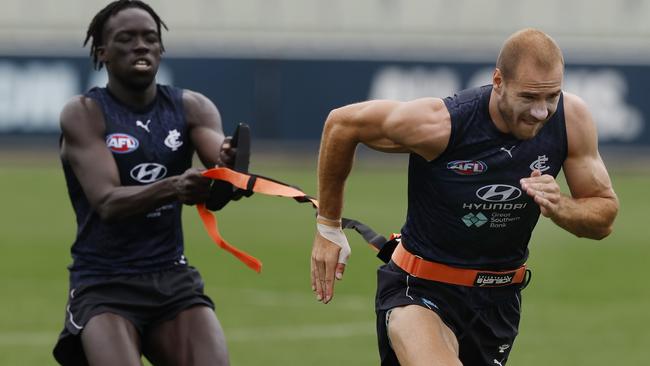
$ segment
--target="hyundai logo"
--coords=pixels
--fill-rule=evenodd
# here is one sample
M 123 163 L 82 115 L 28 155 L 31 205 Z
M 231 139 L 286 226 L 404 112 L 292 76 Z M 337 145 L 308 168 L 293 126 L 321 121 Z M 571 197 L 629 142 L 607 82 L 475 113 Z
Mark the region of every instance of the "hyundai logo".
M 141 183 L 151 183 L 161 179 L 166 175 L 167 171 L 166 167 L 160 164 L 154 163 L 143 163 L 134 167 L 130 172 L 130 176 L 135 180 Z
M 490 202 L 502 202 L 514 200 L 521 196 L 521 190 L 513 186 L 501 184 L 495 184 L 482 187 L 476 191 L 476 196 L 482 200 Z

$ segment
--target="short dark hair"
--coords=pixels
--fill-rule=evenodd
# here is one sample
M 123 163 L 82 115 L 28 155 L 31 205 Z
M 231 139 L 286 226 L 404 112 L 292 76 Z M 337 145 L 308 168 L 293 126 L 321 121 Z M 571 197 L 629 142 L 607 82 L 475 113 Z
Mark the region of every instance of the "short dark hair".
M 96 70 L 100 70 L 103 66 L 103 62 L 99 61 L 97 55 L 97 49 L 104 44 L 103 32 L 106 21 L 112 16 L 127 8 L 139 8 L 145 10 L 152 16 L 156 23 L 162 52 L 165 50 L 162 41 L 161 26 L 168 30 L 166 25 L 155 11 L 147 4 L 139 0 L 117 0 L 110 3 L 96 14 L 92 20 L 87 30 L 86 38 L 83 44 L 84 47 L 92 37 L 90 51 L 90 55 L 93 59 L 93 65 Z

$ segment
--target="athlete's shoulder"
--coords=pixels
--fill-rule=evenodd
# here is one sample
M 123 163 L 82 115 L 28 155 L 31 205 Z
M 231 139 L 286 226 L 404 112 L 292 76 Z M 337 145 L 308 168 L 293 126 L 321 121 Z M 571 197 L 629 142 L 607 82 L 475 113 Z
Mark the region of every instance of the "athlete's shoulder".
M 563 92 L 564 111 L 569 149 L 570 154 L 578 153 L 586 149 L 593 149 L 597 144 L 597 137 L 596 126 L 591 113 L 586 102 L 578 96 L 571 93 Z
M 392 112 L 387 120 L 386 128 L 393 130 L 397 136 L 401 136 L 402 145 L 406 147 L 411 151 L 423 157 L 427 160 L 432 160 L 445 150 L 449 139 L 451 128 L 451 121 L 449 112 L 443 100 L 439 98 L 421 98 L 399 104 L 397 108 Z
M 449 106 L 460 106 L 475 105 L 482 102 L 489 100 L 489 96 L 492 90 L 492 85 L 486 85 L 477 87 L 465 89 L 457 92 L 452 96 L 444 98 L 445 104 Z
M 425 98 L 421 98 L 401 103 L 397 106 L 396 111 L 405 114 L 405 117 L 410 118 L 434 118 L 435 115 L 439 113 L 446 113 L 447 107 L 442 98 L 427 97 Z
M 587 104 L 583 99 L 576 95 L 571 93 L 563 92 L 563 96 L 564 112 L 567 128 L 584 132 L 595 128 L 593 118 Z
M 463 120 L 471 116 L 475 115 L 476 111 L 481 110 L 487 112 L 489 103 L 490 96 L 492 91 L 492 84 L 479 87 L 462 90 L 449 97 L 442 99 L 453 120 Z
M 63 107 L 60 116 L 61 123 L 78 123 L 75 121 L 84 120 L 94 117 L 101 114 L 101 108 L 94 98 L 85 95 L 76 95 L 69 99 Z
M 191 126 L 203 125 L 205 123 L 213 123 L 209 121 L 214 121 L 220 125 L 221 117 L 216 105 L 207 97 L 202 93 L 187 89 L 182 89 L 182 101 L 186 119 L 188 124 Z
M 104 128 L 103 124 L 104 122 L 101 108 L 95 100 L 87 95 L 76 95 L 66 102 L 60 114 L 60 125 L 62 133 L 66 136 L 70 136 L 78 132 L 91 130 L 97 132 L 101 132 Z
M 563 101 L 565 114 L 565 118 L 573 122 L 574 120 L 581 121 L 584 123 L 590 122 L 591 118 L 584 119 L 591 116 L 587 105 L 585 101 L 580 97 L 574 94 L 566 92 L 563 92 Z
M 214 103 L 207 97 L 203 94 L 199 92 L 187 89 L 181 89 L 182 94 L 182 98 L 183 104 L 186 109 L 191 108 L 189 109 L 204 108 L 210 106 L 214 106 Z

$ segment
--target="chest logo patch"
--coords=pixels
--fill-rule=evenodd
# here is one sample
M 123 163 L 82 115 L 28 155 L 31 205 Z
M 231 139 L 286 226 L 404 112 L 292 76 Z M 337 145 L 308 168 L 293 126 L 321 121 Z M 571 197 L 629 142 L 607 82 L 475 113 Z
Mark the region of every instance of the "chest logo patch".
M 514 200 L 520 197 L 522 193 L 521 190 L 513 186 L 502 184 L 495 184 L 482 187 L 476 191 L 476 196 L 484 201 L 491 202 L 504 202 Z
M 183 141 L 179 141 L 179 139 L 181 135 L 175 128 L 174 130 L 170 130 L 168 136 L 165 138 L 164 143 L 167 147 L 169 147 L 172 151 L 176 151 L 179 147 L 183 145 Z
M 130 172 L 130 176 L 135 180 L 141 183 L 148 184 L 159 180 L 165 177 L 167 172 L 167 168 L 161 164 L 155 163 L 142 163 L 135 166 Z
M 463 160 L 455 160 L 457 161 L 452 161 L 447 164 L 447 169 L 451 170 L 457 174 L 466 176 L 471 175 L 476 175 L 484 173 L 487 169 L 487 164 L 481 161 Z
M 551 168 L 545 164 L 547 163 L 549 159 L 546 155 L 539 155 L 537 159 L 530 164 L 530 169 L 533 170 L 538 170 L 541 172 L 543 172 Z
M 508 149 L 505 147 L 501 147 L 500 150 L 508 154 L 508 155 L 511 159 L 513 157 L 512 152 L 512 151 L 516 146 L 515 144 Z
M 140 121 L 142 120 L 136 120 L 136 126 L 139 127 L 140 127 L 145 130 L 149 133 L 150 133 L 149 127 L 149 123 L 152 121 L 149 119 L 145 122 Z
M 106 145 L 112 152 L 120 154 L 124 154 L 132 152 L 136 150 L 139 146 L 139 142 L 137 139 L 130 135 L 122 133 L 114 133 L 107 136 L 106 141 Z

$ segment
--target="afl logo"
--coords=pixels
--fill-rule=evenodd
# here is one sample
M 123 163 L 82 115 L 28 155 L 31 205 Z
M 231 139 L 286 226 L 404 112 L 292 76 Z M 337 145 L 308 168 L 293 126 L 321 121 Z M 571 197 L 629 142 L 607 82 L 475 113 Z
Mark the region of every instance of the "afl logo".
M 447 163 L 447 169 L 451 170 L 460 175 L 476 175 L 484 173 L 487 169 L 487 164 L 481 161 L 463 160 L 458 160 Z
M 137 149 L 139 145 L 139 141 L 135 138 L 127 134 L 121 133 L 115 133 L 107 136 L 106 141 L 107 146 L 111 151 L 116 153 L 121 154 L 129 153 Z
M 476 196 L 484 201 L 493 202 L 503 202 L 515 200 L 521 196 L 521 190 L 515 187 L 509 185 L 499 184 L 495 184 L 482 187 L 476 191 Z
M 154 163 L 143 163 L 134 167 L 130 172 L 130 176 L 135 180 L 141 183 L 148 184 L 159 180 L 165 177 L 167 171 L 166 167 L 160 164 Z

